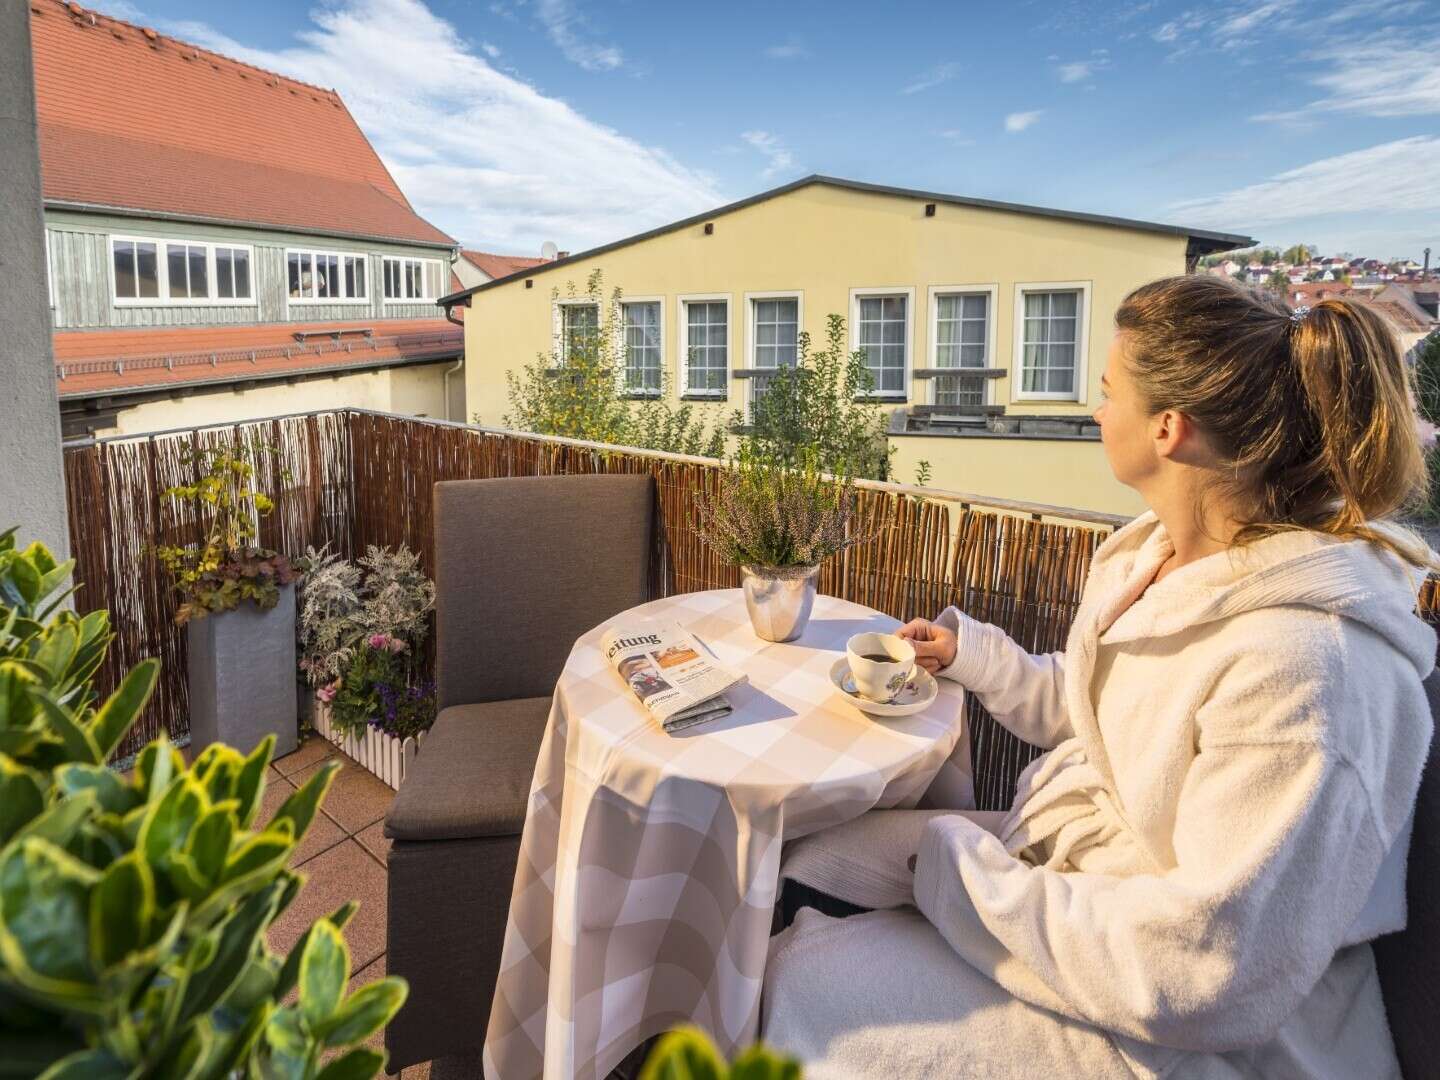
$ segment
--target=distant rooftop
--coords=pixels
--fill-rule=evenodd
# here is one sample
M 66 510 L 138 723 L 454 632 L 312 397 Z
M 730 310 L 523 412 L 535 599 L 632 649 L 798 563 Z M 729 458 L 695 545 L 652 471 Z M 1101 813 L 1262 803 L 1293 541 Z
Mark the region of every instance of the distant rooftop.
M 50 206 L 232 224 L 256 225 L 309 233 L 451 247 L 453 240 L 417 214 L 336 93 L 231 59 L 157 32 L 59 0 L 32 0 L 32 30 L 44 200 Z
M 493 279 L 502 278 L 521 271 L 539 266 L 550 260 L 542 258 L 489 253 L 471 249 L 461 249 L 460 256 Z

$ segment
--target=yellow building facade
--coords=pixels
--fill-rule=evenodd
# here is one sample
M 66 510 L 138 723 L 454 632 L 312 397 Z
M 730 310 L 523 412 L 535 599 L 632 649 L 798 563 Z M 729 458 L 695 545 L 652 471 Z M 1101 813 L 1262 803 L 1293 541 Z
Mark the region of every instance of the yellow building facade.
M 667 391 L 719 419 L 745 409 L 767 370 L 788 362 L 800 330 L 821 344 L 830 313 L 845 315 L 850 348 L 863 348 L 877 380 L 876 407 L 889 412 L 895 480 L 912 483 L 920 462 L 929 462 L 930 487 L 1126 514 L 1144 509 L 1135 494 L 1112 479 L 1092 423 L 1116 307 L 1129 290 L 1147 281 L 1187 272 L 1198 255 L 1249 243 L 1248 238 L 859 184 L 815 177 L 659 230 L 567 258 L 445 298 L 442 303 L 466 303 L 466 407 L 481 425 L 501 426 L 508 407 L 507 376 L 542 357 L 563 355 L 569 335 L 597 330 L 623 342 L 631 388 Z M 624 298 L 617 314 L 604 302 L 586 311 L 585 284 L 595 271 Z

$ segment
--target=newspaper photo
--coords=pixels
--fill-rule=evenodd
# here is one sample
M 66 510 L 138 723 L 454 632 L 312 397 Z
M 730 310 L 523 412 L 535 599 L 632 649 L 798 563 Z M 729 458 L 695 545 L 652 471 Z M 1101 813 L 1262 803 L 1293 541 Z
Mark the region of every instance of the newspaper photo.
M 744 680 L 744 676 L 723 667 L 678 622 L 667 625 L 638 623 L 627 626 L 612 626 L 605 631 L 600 644 L 604 655 L 639 701 L 671 733 L 729 714 L 732 707 L 724 692 Z

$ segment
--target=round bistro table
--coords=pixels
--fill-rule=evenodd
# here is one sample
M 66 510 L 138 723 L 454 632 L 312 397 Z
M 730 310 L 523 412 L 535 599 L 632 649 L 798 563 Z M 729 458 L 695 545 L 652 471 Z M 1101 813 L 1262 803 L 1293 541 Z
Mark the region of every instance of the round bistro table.
M 911 717 L 878 721 L 857 710 L 830 682 L 829 670 L 855 632 L 894 629 L 896 620 L 854 603 L 821 594 L 802 638 L 789 643 L 768 643 L 753 634 L 739 589 L 679 594 L 637 607 L 606 623 L 678 622 L 748 682 L 729 691 L 732 714 L 672 735 L 647 713 L 600 654 L 600 626 L 579 638 L 558 681 L 529 799 L 499 975 L 485 1042 L 484 1069 L 490 1080 L 573 1078 L 601 1080 L 641 1041 L 685 1021 L 710 1030 L 727 1056 L 755 1039 L 767 945 L 777 893 L 782 842 L 852 819 L 873 808 L 974 806 L 968 738 L 962 738 L 963 690 L 942 679 L 935 703 Z

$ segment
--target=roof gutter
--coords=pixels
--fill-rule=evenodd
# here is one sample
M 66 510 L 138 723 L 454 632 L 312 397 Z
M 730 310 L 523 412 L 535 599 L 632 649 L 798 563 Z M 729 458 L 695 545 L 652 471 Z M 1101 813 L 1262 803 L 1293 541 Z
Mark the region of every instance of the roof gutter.
M 470 294 L 454 294 L 436 301 L 443 309 L 446 320 L 462 328 L 466 325 L 464 321 L 454 315 L 452 309 L 458 305 L 463 306 L 467 309 L 471 307 Z
M 425 240 L 360 233 L 347 233 L 325 228 L 304 227 L 266 222 L 182 214 L 171 212 L 85 203 L 46 198 L 42 205 L 48 209 L 167 221 L 259 229 L 297 235 L 330 237 L 451 250 L 456 250 L 458 241 Z

